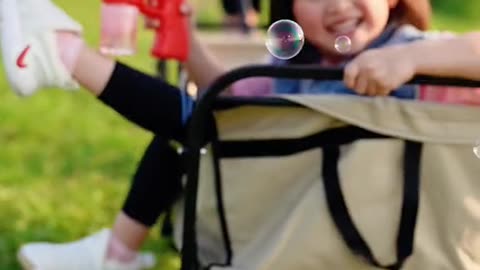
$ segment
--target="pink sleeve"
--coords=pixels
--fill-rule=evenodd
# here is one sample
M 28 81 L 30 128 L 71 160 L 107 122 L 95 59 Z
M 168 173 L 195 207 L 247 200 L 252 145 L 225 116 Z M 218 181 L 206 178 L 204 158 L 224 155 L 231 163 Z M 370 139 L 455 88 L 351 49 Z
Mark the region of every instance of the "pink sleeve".
M 241 80 L 235 83 L 231 87 L 231 92 L 233 96 L 263 96 L 268 95 L 272 93 L 273 85 L 273 79 L 266 77 L 256 77 L 254 78 L 249 78 Z
M 480 88 L 465 88 L 457 87 L 435 86 L 421 86 L 420 88 L 419 99 L 423 101 L 427 101 L 446 104 L 451 104 L 474 105 L 480 105 Z
M 480 88 L 468 88 L 445 86 L 434 86 L 424 85 L 419 87 L 419 100 L 445 104 L 475 105 L 478 106 L 480 105 Z M 426 32 L 426 39 L 446 39 L 451 38 L 456 36 L 451 33 L 445 32 Z

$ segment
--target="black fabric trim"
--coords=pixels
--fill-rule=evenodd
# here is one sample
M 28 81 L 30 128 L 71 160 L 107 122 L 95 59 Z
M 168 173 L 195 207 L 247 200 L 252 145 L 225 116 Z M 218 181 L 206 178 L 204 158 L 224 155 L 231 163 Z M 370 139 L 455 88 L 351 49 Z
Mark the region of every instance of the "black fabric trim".
M 207 266 L 202 268 L 204 270 L 210 270 L 214 267 L 218 267 L 223 268 L 231 266 L 232 265 L 228 265 L 221 263 L 211 263 Z
M 290 139 L 253 140 L 241 141 L 222 141 L 220 144 L 220 151 L 219 155 L 224 158 L 256 157 L 275 156 L 283 156 L 290 155 L 311 149 L 331 145 L 339 145 L 348 144 L 360 139 L 369 139 L 390 138 L 389 136 L 378 134 L 358 127 L 350 126 L 331 129 L 314 134 L 306 137 Z
M 187 182 L 185 188 L 185 193 L 183 229 L 183 234 L 181 252 L 181 270 L 195 270 L 200 269 L 200 264 L 198 258 L 198 248 L 196 236 L 197 236 L 196 227 L 196 211 L 198 191 L 198 178 L 200 159 L 200 149 L 195 149 L 199 151 L 195 151 L 193 148 L 187 148 L 185 153 L 187 170 Z
M 215 191 L 216 196 L 217 208 L 221 230 L 222 235 L 224 242 L 224 247 L 226 256 L 224 264 L 216 263 L 212 263 L 207 266 L 206 269 L 210 269 L 211 267 L 216 266 L 224 267 L 231 266 L 233 256 L 233 252 L 230 235 L 228 228 L 228 223 L 226 217 L 224 204 L 222 182 L 220 166 L 219 161 L 219 149 L 218 130 L 216 125 L 212 125 L 213 133 L 212 144 L 212 154 L 214 169 Z
M 243 97 L 239 96 L 231 97 L 225 97 L 221 96 L 223 97 L 218 97 L 213 106 L 214 110 L 225 110 L 243 106 L 251 106 L 274 107 L 305 107 L 305 106 L 283 98 L 277 97 L 270 97 L 266 96 L 262 97 Z
M 406 141 L 403 164 L 404 168 L 404 180 L 403 201 L 401 213 L 401 217 L 399 231 L 397 241 L 397 257 L 400 264 L 398 270 L 402 267 L 404 261 L 413 253 L 413 249 L 415 234 L 415 230 L 417 221 L 420 197 L 420 178 L 421 168 L 420 170 L 423 144 L 416 142 Z
M 405 261 L 413 252 L 414 237 L 419 203 L 420 173 L 420 163 L 422 144 L 414 142 L 408 141 L 405 143 L 404 164 L 404 180 L 403 201 L 398 235 L 396 240 L 397 250 L 397 262 L 390 265 L 382 265 L 375 259 L 371 250 L 354 224 L 352 217 L 350 216 L 340 184 L 338 169 L 338 163 L 340 156 L 340 151 L 339 146 L 328 146 L 323 148 L 322 177 L 324 183 L 328 209 L 336 226 L 345 242 L 353 253 L 360 256 L 373 266 L 393 270 L 401 269 Z
M 340 156 L 340 150 L 338 146 L 331 146 L 323 148 L 322 177 L 324 183 L 328 209 L 338 230 L 351 250 L 356 254 L 368 259 L 372 258 L 372 253 L 369 247 L 356 228 L 348 210 L 344 196 L 340 186 L 338 168 L 338 163 Z M 373 263 L 377 262 L 373 258 Z

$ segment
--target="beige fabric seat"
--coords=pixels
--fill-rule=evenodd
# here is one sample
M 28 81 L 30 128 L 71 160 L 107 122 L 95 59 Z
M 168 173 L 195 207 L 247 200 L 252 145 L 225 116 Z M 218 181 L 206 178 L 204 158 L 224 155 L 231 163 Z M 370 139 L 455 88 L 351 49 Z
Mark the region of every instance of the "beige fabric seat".
M 218 150 L 224 213 L 231 250 L 231 264 L 222 266 L 228 259 L 225 236 L 222 232 L 214 173 L 213 145 L 201 159 L 196 229 L 200 263 L 205 266 L 215 263 L 210 269 L 255 270 L 286 270 L 377 269 L 353 253 L 342 237 L 329 209 L 325 183 L 326 165 L 333 160 L 326 160 L 326 149 L 333 149 L 337 146 L 316 146 L 318 135 L 330 132 L 329 138 L 334 141 L 338 137 L 338 174 L 345 201 L 354 224 L 380 264 L 387 265 L 397 261 L 397 238 L 400 221 L 405 170 L 405 146 L 409 143 L 421 145 L 418 165 L 420 182 L 418 216 L 414 232 L 413 253 L 401 269 L 412 270 L 473 270 L 480 269 L 480 161 L 472 152 L 473 143 L 480 137 L 480 108 L 417 103 L 380 98 L 364 98 L 344 96 L 290 96 L 284 97 L 304 106 L 295 107 L 247 105 L 216 112 L 215 117 L 219 135 Z M 342 142 L 343 131 L 351 127 L 380 135 Z M 177 216 L 176 242 L 181 243 L 182 209 L 180 201 Z M 283 152 L 274 146 L 287 145 L 291 150 Z

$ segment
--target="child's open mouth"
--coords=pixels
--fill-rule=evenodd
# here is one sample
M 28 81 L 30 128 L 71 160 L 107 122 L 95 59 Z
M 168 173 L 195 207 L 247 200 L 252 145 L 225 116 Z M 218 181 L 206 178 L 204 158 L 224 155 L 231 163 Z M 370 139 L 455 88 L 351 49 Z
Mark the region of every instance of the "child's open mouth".
M 331 24 L 326 27 L 327 31 L 331 33 L 332 35 L 337 36 L 344 35 L 351 36 L 358 27 L 363 21 L 361 18 L 353 18 L 351 19 L 347 19 L 339 21 L 336 22 Z

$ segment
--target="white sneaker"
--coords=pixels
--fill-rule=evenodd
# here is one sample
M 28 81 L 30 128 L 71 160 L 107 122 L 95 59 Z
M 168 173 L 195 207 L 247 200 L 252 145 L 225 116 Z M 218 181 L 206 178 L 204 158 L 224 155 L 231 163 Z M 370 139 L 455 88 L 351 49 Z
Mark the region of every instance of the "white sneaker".
M 1 42 L 2 58 L 8 81 L 15 92 L 20 95 L 25 96 L 30 95 L 39 89 L 50 87 L 56 87 L 66 89 L 77 89 L 78 85 L 61 61 L 56 42 L 56 31 L 61 30 L 69 31 L 80 34 L 82 30 L 82 26 L 73 20 L 49 0 L 1 0 L 0 15 L 2 21 L 1 28 Z
M 155 263 L 155 257 L 150 253 L 141 253 L 132 263 L 122 263 L 106 261 L 104 260 L 108 243 L 111 234 L 109 229 L 105 229 L 100 232 L 75 242 L 63 244 L 37 243 L 25 244 L 18 252 L 18 259 L 25 270 L 139 270 L 153 267 Z

